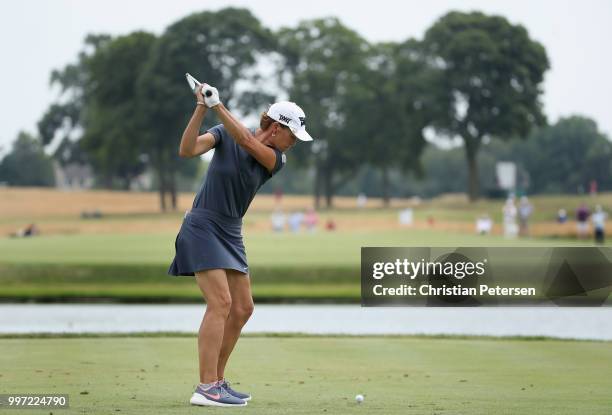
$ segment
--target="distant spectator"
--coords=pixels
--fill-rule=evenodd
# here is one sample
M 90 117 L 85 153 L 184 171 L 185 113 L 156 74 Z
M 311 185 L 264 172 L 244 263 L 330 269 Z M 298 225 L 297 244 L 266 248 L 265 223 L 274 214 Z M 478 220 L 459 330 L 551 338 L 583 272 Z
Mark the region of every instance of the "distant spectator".
M 367 203 L 367 196 L 363 193 L 359 193 L 359 194 L 357 197 L 357 207 L 360 208 L 365 208 Z
M 557 222 L 561 224 L 566 223 L 568 218 L 567 216 L 567 212 L 564 208 L 560 208 L 557 213 Z
M 524 236 L 528 236 L 529 232 L 528 223 L 531 215 L 533 211 L 533 207 L 526 196 L 522 196 L 520 200 L 518 209 L 519 223 L 519 235 Z
M 485 213 L 478 217 L 476 223 L 476 232 L 481 235 L 487 235 L 491 233 L 492 228 L 493 224 L 492 220 L 489 215 Z
M 516 237 L 518 231 L 516 222 L 517 210 L 516 205 L 515 207 L 514 197 L 509 197 L 506 201 L 502 209 L 503 217 L 504 232 L 504 236 L 508 238 L 512 238 Z
M 271 220 L 272 228 L 274 232 L 281 232 L 284 230 L 286 219 L 286 215 L 279 209 L 278 209 L 273 212 L 271 216 Z
M 37 226 L 33 223 L 31 223 L 25 227 L 17 230 L 17 231 L 9 234 L 10 237 L 29 237 L 34 236 L 39 234 L 40 232 Z
M 103 215 L 99 208 L 94 208 L 96 209 L 82 211 L 80 216 L 84 219 L 95 218 L 102 218 Z
M 598 184 L 596 180 L 591 180 L 589 187 L 589 192 L 591 196 L 596 196 L 598 191 Z
M 591 219 L 594 227 L 594 231 L 595 243 L 604 244 L 605 236 L 605 224 L 607 217 L 607 213 L 603 209 L 601 205 L 597 205 Z
M 411 208 L 407 208 L 402 210 L 399 212 L 399 223 L 402 225 L 412 225 L 413 223 L 413 211 Z
M 38 234 L 38 229 L 35 224 L 32 223 L 27 226 L 24 231 L 24 237 L 33 236 Z
M 334 220 L 330 218 L 331 219 L 328 219 L 325 226 L 326 230 L 330 231 L 334 231 L 336 228 L 336 224 Z
M 589 227 L 588 220 L 590 216 L 590 211 L 584 202 L 576 211 L 577 231 L 577 236 L 582 239 L 587 237 L 589 232 Z
M 299 232 L 304 218 L 304 214 L 300 211 L 296 211 L 290 215 L 288 221 L 289 227 L 291 231 L 296 233 Z
M 304 219 L 304 223 L 306 227 L 310 232 L 314 232 L 318 223 L 318 216 L 316 212 L 313 208 L 309 208 L 306 213 Z
M 283 193 L 282 188 L 278 187 L 275 190 L 274 194 L 275 198 L 275 202 L 276 206 L 280 206 L 280 205 L 282 201 Z

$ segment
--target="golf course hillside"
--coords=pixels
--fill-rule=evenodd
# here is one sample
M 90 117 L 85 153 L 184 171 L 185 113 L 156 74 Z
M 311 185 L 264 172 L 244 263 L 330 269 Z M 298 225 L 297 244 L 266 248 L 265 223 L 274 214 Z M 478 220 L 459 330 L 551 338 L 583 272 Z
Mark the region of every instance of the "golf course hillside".
M 7 301 L 66 301 L 95 300 L 137 302 L 201 301 L 201 295 L 191 277 L 171 277 L 166 273 L 174 254 L 174 242 L 185 212 L 191 207 L 193 194 L 180 194 L 177 212 L 160 213 L 156 192 L 87 191 L 62 191 L 39 188 L 1 188 L 0 193 L 0 229 L 2 233 L 0 240 L 0 299 Z M 365 246 L 531 246 L 590 245 L 591 240 L 576 240 L 573 221 L 562 224 L 555 223 L 554 218 L 560 206 L 571 212 L 586 198 L 552 196 L 532 198 L 534 212 L 530 238 L 506 239 L 501 234 L 501 201 L 485 200 L 470 204 L 463 196 L 449 195 L 430 200 L 408 199 L 392 200 L 389 207 L 384 207 L 381 200 L 370 199 L 359 209 L 354 198 L 337 198 L 335 208 L 318 212 L 318 224 L 312 231 L 301 228 L 295 233 L 286 228 L 281 232 L 273 232 L 270 217 L 277 207 L 288 214 L 311 208 L 312 198 L 305 196 L 284 196 L 279 204 L 272 195 L 257 195 L 244 219 L 244 235 L 255 299 L 262 302 L 310 301 L 359 302 L 360 247 Z M 474 221 L 485 212 L 495 221 L 491 235 L 476 235 Z M 33 222 L 40 233 L 31 237 L 11 237 L 10 234 Z M 586 199 L 589 204 L 612 206 L 612 193 Z M 410 225 L 400 224 L 398 212 L 408 208 L 413 210 L 414 222 Z M 98 217 L 84 217 L 83 212 L 99 212 Z M 325 229 L 327 222 L 333 222 L 334 230 Z

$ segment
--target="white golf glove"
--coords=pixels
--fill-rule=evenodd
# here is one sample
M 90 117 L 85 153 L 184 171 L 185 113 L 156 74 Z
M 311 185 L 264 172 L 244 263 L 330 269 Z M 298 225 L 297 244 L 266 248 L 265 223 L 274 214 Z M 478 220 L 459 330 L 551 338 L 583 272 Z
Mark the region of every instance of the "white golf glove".
M 204 97 L 204 102 L 208 108 L 212 108 L 220 103 L 219 94 L 217 88 L 216 88 L 205 83 L 202 89 L 202 93 Z

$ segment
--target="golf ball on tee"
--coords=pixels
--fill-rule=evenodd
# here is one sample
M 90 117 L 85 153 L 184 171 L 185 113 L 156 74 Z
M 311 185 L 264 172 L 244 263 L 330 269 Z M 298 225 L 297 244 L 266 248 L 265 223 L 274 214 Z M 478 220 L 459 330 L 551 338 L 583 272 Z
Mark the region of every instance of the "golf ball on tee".
M 362 403 L 364 400 L 364 396 L 360 394 L 358 394 L 357 396 L 356 394 L 355 401 L 358 403 Z

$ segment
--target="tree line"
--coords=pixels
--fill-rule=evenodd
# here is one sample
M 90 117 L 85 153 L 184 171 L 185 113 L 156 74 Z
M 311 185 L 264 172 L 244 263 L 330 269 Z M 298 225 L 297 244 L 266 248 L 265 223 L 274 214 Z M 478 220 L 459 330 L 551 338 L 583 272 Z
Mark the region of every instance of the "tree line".
M 462 165 L 452 172 L 440 166 L 448 175 L 444 181 L 453 182 L 462 174 L 471 200 L 480 196 L 479 152 L 491 141 L 507 142 L 530 138 L 531 133 L 547 127 L 541 104 L 543 76 L 550 65 L 543 45 L 530 38 L 524 26 L 512 24 L 503 17 L 479 13 L 450 12 L 433 23 L 421 39 L 408 39 L 402 42 L 372 43 L 334 17 L 310 20 L 274 31 L 264 26 L 248 9 L 228 8 L 191 14 L 172 24 L 159 36 L 141 31 L 115 37 L 103 34 L 89 34 L 75 62 L 51 72 L 50 83 L 60 86 L 60 94 L 38 122 L 39 143 L 43 148 L 58 139 L 60 143 L 52 156 L 61 164 L 88 163 L 93 167 L 99 187 L 130 186 L 131 181 L 148 168 L 155 172 L 159 189 L 161 210 L 177 208 L 177 175 L 193 176 L 198 170 L 198 159 L 180 159 L 177 152 L 181 134 L 193 110 L 194 101 L 184 79 L 185 71 L 217 87 L 225 104 L 246 119 L 255 120 L 268 104 L 285 97 L 300 104 L 307 114 L 306 123 L 316 142 L 295 146 L 287 157 L 292 168 L 313 170 L 312 189 L 316 205 L 332 206 L 333 196 L 365 170 L 376 172 L 379 179 L 376 189 L 387 201 L 395 181 L 433 174 L 425 163 L 428 131 L 440 139 L 462 141 Z M 216 122 L 212 118 L 205 121 L 207 128 Z

